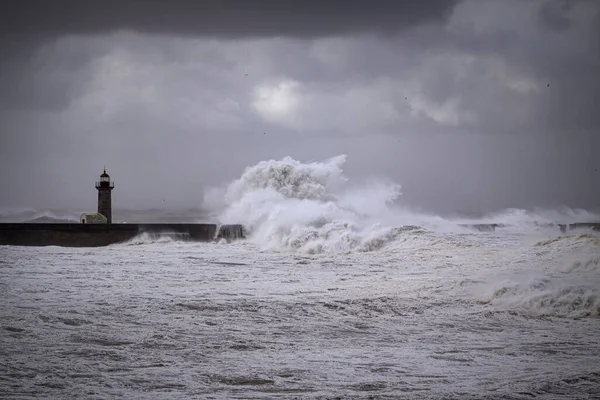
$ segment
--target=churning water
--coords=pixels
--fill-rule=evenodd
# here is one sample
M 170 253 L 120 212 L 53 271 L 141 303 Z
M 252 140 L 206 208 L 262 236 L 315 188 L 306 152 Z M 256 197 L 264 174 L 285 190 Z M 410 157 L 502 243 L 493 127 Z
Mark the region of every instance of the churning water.
M 477 221 L 453 220 L 413 213 L 393 205 L 400 187 L 384 180 L 350 187 L 342 173 L 343 156 L 321 163 L 303 164 L 291 159 L 263 162 L 247 169 L 238 180 L 209 194 L 205 203 L 224 222 L 244 223 L 251 234 L 247 240 L 231 243 L 189 243 L 170 238 L 141 236 L 129 242 L 97 249 L 0 247 L 0 392 L 7 398 L 411 398 L 594 398 L 600 391 L 600 236 L 590 231 L 559 232 L 557 214 L 534 215 L 514 209 Z M 495 232 L 476 232 L 458 225 L 471 222 L 503 223 Z

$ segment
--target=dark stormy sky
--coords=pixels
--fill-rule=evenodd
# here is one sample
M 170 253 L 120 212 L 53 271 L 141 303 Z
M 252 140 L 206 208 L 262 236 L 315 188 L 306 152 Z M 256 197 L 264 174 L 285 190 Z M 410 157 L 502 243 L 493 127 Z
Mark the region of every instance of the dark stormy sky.
M 600 207 L 600 2 L 592 0 L 486 0 L 440 1 L 336 0 L 69 1 L 0 1 L 0 208 L 18 207 L 95 209 L 96 193 L 93 184 L 105 164 L 115 182 L 114 203 L 115 208 L 200 207 L 205 187 L 229 182 L 260 160 L 290 156 L 307 162 L 347 153 L 346 171 L 352 182 L 381 174 L 402 184 L 405 203 L 435 211 L 487 211 L 510 207 Z

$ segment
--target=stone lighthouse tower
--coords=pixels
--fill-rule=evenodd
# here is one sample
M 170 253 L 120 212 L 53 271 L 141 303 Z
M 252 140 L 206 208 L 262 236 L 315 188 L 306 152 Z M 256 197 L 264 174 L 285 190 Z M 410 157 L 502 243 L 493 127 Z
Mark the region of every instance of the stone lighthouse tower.
M 95 186 L 98 191 L 98 213 L 104 215 L 107 219 L 107 223 L 111 224 L 112 220 L 111 199 L 111 192 L 114 188 L 114 182 L 110 182 L 110 176 L 107 174 L 105 168 L 104 171 L 101 175 L 99 182 L 96 182 Z

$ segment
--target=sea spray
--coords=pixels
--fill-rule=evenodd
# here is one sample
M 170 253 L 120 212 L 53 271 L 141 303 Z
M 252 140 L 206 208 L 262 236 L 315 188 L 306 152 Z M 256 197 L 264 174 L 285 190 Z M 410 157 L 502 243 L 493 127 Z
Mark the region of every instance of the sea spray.
M 565 208 L 558 210 L 528 210 L 513 208 L 483 215 L 478 218 L 444 217 L 415 211 L 400 202 L 401 185 L 383 177 L 372 178 L 364 182 L 352 182 L 342 173 L 346 155 L 340 155 L 324 161 L 304 163 L 289 157 L 278 160 L 262 161 L 253 166 L 247 167 L 240 177 L 224 187 L 211 188 L 206 191 L 203 208 L 213 213 L 221 223 L 244 224 L 250 239 L 264 248 L 280 250 L 289 249 L 313 253 L 333 251 L 371 250 L 383 248 L 389 243 L 416 232 L 393 230 L 408 225 L 415 226 L 440 233 L 460 233 L 471 232 L 463 225 L 476 224 L 497 224 L 504 233 L 536 233 L 546 237 L 560 234 L 557 225 L 566 221 L 600 219 L 590 212 Z
M 383 224 L 395 215 L 391 205 L 400 195 L 400 185 L 384 179 L 378 179 L 362 185 L 349 185 L 342 168 L 347 156 L 341 155 L 322 162 L 302 163 L 289 157 L 278 160 L 263 161 L 245 170 L 241 177 L 233 182 L 225 189 L 214 189 L 207 194 L 205 208 L 214 205 L 219 197 L 225 206 L 220 215 L 220 220 L 225 223 L 240 222 L 248 229 L 252 239 L 268 249 L 295 249 L 314 253 L 330 251 L 371 250 L 382 246 L 373 244 L 396 237 L 391 232 L 394 224 Z

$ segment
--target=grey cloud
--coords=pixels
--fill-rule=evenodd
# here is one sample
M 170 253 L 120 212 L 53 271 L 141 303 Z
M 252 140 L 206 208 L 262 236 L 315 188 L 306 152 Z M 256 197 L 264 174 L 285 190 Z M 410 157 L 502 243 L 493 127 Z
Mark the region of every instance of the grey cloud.
M 0 35 L 14 37 L 28 37 L 45 35 L 56 36 L 67 34 L 95 34 L 115 30 L 128 29 L 145 33 L 234 37 L 265 36 L 295 36 L 312 37 L 333 34 L 353 34 L 359 32 L 395 32 L 403 28 L 440 20 L 449 14 L 456 2 L 452 0 L 430 0 L 425 2 L 416 0 L 395 1 L 379 0 L 366 1 L 358 0 L 348 0 L 341 2 L 334 0 L 260 0 L 256 1 L 234 0 L 173 1 L 149 0 L 110 0 L 98 1 L 58 0 L 50 2 L 42 2 L 34 0 L 3 1 L 0 23 Z
M 600 67 L 600 3 L 588 1 L 569 2 L 568 7 L 559 2 L 551 0 L 532 2 L 494 2 L 464 1 L 457 6 L 447 28 L 446 35 L 439 41 L 446 43 L 451 55 L 472 56 L 474 61 L 465 64 L 463 74 L 454 73 L 441 79 L 430 78 L 430 94 L 439 100 L 454 95 L 463 101 L 466 107 L 482 117 L 483 124 L 475 128 L 489 130 L 492 125 L 508 132 L 533 131 L 544 131 L 568 135 L 578 132 L 596 129 L 600 123 L 598 113 L 593 110 L 600 88 L 600 76 L 597 72 Z M 548 29 L 550 15 L 568 20 L 560 29 Z M 444 76 L 442 71 L 435 76 Z M 547 21 L 540 25 L 539 20 Z
M 592 150 L 598 146 L 596 110 L 598 88 L 597 65 L 597 4 L 581 1 L 567 9 L 554 8 L 550 11 L 569 20 L 561 25 L 543 22 L 545 2 L 462 1 L 446 16 L 393 34 L 379 35 L 385 30 L 364 21 L 353 25 L 349 10 L 345 14 L 347 25 L 314 31 L 314 38 L 291 26 L 279 36 L 242 37 L 235 27 L 229 38 L 193 35 L 174 28 L 169 35 L 108 31 L 125 24 L 126 18 L 90 27 L 87 35 L 61 35 L 66 30 L 46 30 L 57 33 L 24 59 L 13 59 L 10 74 L 1 74 L 0 83 L 9 90 L 1 92 L 0 176 L 6 187 L 0 194 L 0 205 L 15 204 L 93 208 L 96 195 L 91 184 L 105 163 L 116 182 L 115 203 L 122 207 L 161 207 L 165 197 L 169 207 L 199 206 L 205 186 L 232 180 L 247 166 L 263 159 L 287 156 L 313 161 L 342 153 L 349 154 L 347 170 L 353 181 L 375 174 L 385 175 L 403 184 L 404 202 L 439 211 L 486 211 L 503 207 L 556 206 L 597 206 L 600 196 L 596 185 L 598 162 Z M 160 33 L 169 25 L 165 24 L 151 32 Z
M 540 7 L 539 16 L 542 25 L 554 30 L 564 30 L 570 28 L 573 22 L 568 13 L 572 10 L 573 6 L 577 0 L 548 0 Z
M 175 1 L 145 0 L 108 1 L 88 0 L 84 1 L 72 0 L 40 1 L 34 0 L 7 0 L 0 5 L 0 48 L 4 61 L 0 61 L 0 86 L 6 95 L 0 96 L 0 106 L 15 108 L 43 108 L 64 107 L 68 102 L 68 97 L 78 90 L 76 77 L 69 79 L 57 72 L 43 83 L 37 81 L 36 72 L 48 66 L 40 65 L 40 60 L 52 55 L 35 53 L 39 45 L 47 52 L 56 38 L 67 35 L 98 35 L 120 30 L 130 30 L 143 33 L 193 37 L 245 38 L 254 37 L 318 37 L 326 35 L 369 33 L 391 34 L 410 27 L 431 22 L 439 22 L 449 15 L 456 0 L 433 0 L 426 2 L 413 0 L 398 2 L 383 0 L 369 1 L 349 0 L 342 3 L 331 0 L 325 1 L 265 0 L 255 1 L 235 0 Z M 73 47 L 60 62 L 76 59 L 85 49 Z M 61 66 L 65 74 L 70 72 L 69 64 Z M 28 66 L 23 72 L 23 64 Z
M 23 49 L 0 61 L 0 87 L 3 91 L 0 95 L 0 108 L 9 109 L 52 109 L 59 110 L 66 106 L 72 99 L 80 96 L 86 83 L 91 77 L 87 64 L 106 50 L 97 40 L 86 41 L 87 46 L 82 46 L 83 40 L 72 37 L 59 41 L 49 41 L 33 50 Z

